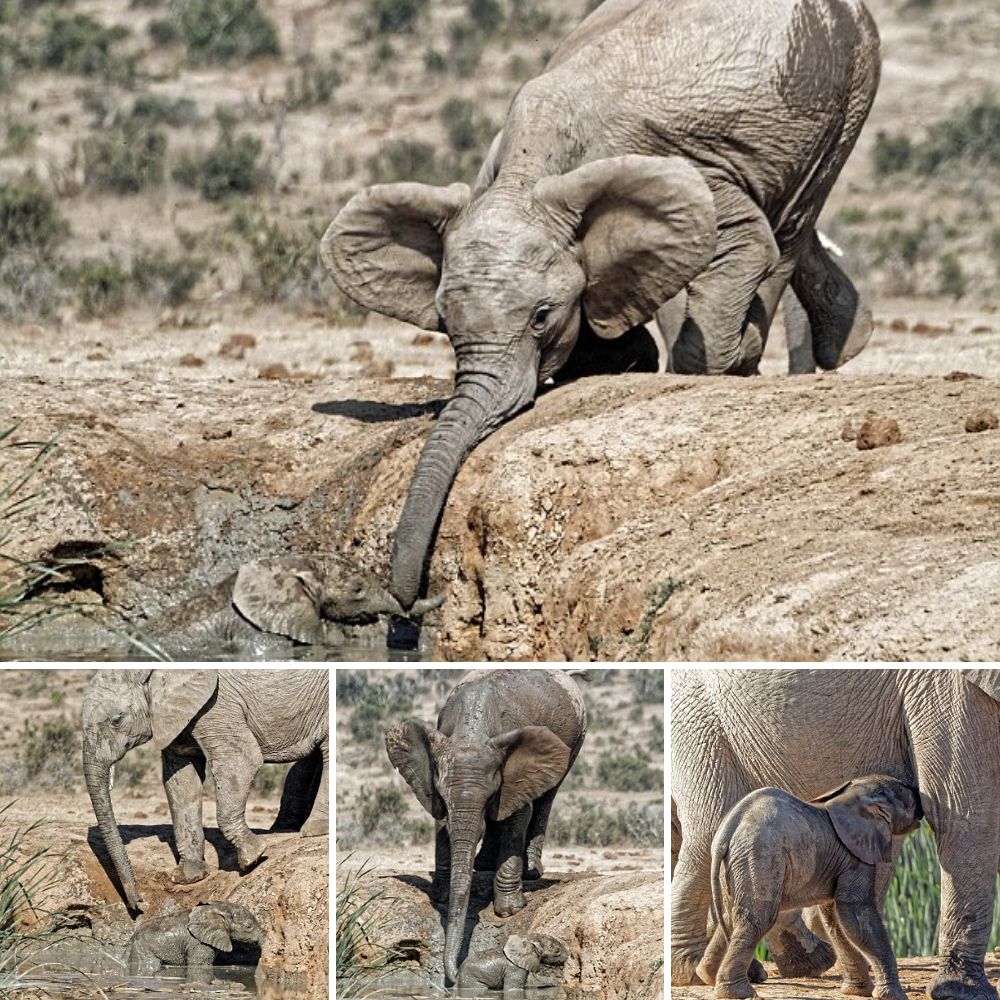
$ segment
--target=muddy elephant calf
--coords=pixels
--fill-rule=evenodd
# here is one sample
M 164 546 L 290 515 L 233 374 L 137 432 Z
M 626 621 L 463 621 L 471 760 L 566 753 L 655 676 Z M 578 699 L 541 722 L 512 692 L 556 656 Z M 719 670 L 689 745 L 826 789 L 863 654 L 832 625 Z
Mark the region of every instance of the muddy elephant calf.
M 569 955 L 568 949 L 560 940 L 545 934 L 510 935 L 502 949 L 481 952 L 466 959 L 459 969 L 457 984 L 461 996 L 465 990 L 487 989 L 508 992 L 525 989 L 529 974 L 539 972 L 543 963 L 552 966 L 563 966 Z

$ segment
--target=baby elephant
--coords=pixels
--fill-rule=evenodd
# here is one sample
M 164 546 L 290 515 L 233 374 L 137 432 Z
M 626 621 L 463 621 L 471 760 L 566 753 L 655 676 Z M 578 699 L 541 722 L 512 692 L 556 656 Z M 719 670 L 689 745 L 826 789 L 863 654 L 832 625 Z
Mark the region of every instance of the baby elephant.
M 263 930 L 253 914 L 243 905 L 215 901 L 198 904 L 188 913 L 175 913 L 142 921 L 130 941 L 129 966 L 131 975 L 150 975 L 163 965 L 186 966 L 191 971 L 210 973 L 216 952 L 231 952 L 235 942 L 260 945 L 263 941 Z
M 521 990 L 525 988 L 529 973 L 538 973 L 542 963 L 559 967 L 568 959 L 568 950 L 562 942 L 546 934 L 510 935 L 502 950 L 481 952 L 467 958 L 460 967 L 457 982 L 460 991 L 464 989 L 484 989 L 510 991 Z
M 873 996 L 868 960 L 875 966 L 874 997 L 905 1000 L 894 955 L 876 903 L 876 863 L 891 861 L 892 837 L 916 830 L 922 815 L 918 792 L 895 779 L 881 775 L 858 778 L 808 803 L 778 788 L 761 788 L 742 798 L 725 817 L 712 843 L 712 913 L 717 929 L 699 971 L 720 998 L 748 998 L 756 995 L 747 976 L 757 944 L 773 925 L 780 912 L 818 904 L 840 964 L 845 995 Z M 727 928 L 723 894 L 723 865 L 731 929 Z

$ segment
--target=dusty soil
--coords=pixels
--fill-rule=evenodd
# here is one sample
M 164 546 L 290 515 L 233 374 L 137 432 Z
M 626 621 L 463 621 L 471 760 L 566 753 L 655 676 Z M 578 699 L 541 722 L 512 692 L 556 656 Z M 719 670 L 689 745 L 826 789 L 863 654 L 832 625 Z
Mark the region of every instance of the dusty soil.
M 765 964 L 770 977 L 767 982 L 755 987 L 757 993 L 764 1000 L 830 1000 L 842 997 L 840 990 L 841 981 L 838 975 L 828 974 L 820 979 L 794 980 L 777 979 L 777 968 L 772 964 Z M 937 970 L 938 963 L 935 957 L 902 958 L 898 961 L 901 983 L 905 992 L 914 997 L 925 997 L 925 988 Z M 672 1000 L 714 1000 L 714 989 L 708 986 L 694 987 L 672 987 L 670 993 Z M 988 955 L 985 966 L 987 975 L 991 981 L 995 982 L 1000 971 L 1000 962 Z
M 1000 441 L 995 430 L 966 433 L 967 416 L 1000 400 L 998 378 L 951 378 L 941 375 L 759 377 L 749 380 L 638 375 L 583 380 L 544 394 L 534 409 L 508 424 L 475 451 L 457 479 L 445 512 L 430 573 L 430 590 L 447 596 L 437 619 L 435 654 L 446 658 L 765 659 L 993 659 L 1000 649 L 1000 532 Z M 99 563 L 103 601 L 137 620 L 222 578 L 243 561 L 270 552 L 341 546 L 380 574 L 387 574 L 391 535 L 422 441 L 449 386 L 429 380 L 165 381 L 50 379 L 0 380 L 0 411 L 18 414 L 26 436 L 39 439 L 64 426 L 59 455 L 42 475 L 46 500 L 18 525 L 7 547 L 30 558 L 72 541 L 133 541 Z M 902 442 L 862 452 L 851 439 L 869 413 L 898 421 Z
M 188 886 L 175 886 L 168 877 L 176 862 L 166 797 L 159 782 L 159 754 L 150 753 L 150 769 L 135 785 L 118 784 L 113 793 L 115 811 L 143 900 L 143 915 L 153 916 L 189 908 L 204 900 L 230 900 L 247 906 L 266 930 L 257 974 L 272 986 L 283 985 L 291 996 L 309 1000 L 328 997 L 329 885 L 329 838 L 302 839 L 298 833 L 266 834 L 278 810 L 280 787 L 269 798 L 254 794 L 248 803 L 247 820 L 252 829 L 267 835 L 267 859 L 245 875 L 239 873 L 234 852 L 217 829 L 214 798 L 207 795 L 202 809 L 206 833 L 206 862 L 213 871 L 204 881 Z M 46 845 L 58 856 L 68 851 L 68 862 L 57 887 L 44 899 L 47 910 L 71 910 L 97 940 L 114 946 L 127 942 L 134 929 L 125 905 L 108 872 L 112 872 L 81 777 L 70 792 L 32 787 L 31 783 L 0 793 L 0 806 L 14 800 L 0 818 L 0 835 L 6 843 L 15 831 L 38 821 L 40 826 L 24 835 L 18 849 L 23 857 Z M 90 670 L 51 670 L 43 684 L 37 672 L 4 667 L 0 672 L 0 779 L 11 781 L 23 748 L 25 719 L 37 726 L 58 719 L 78 723 L 82 691 Z M 145 752 L 141 747 L 124 760 Z
M 570 958 L 563 969 L 563 990 L 598 995 L 609 1000 L 653 1000 L 663 996 L 663 851 L 586 851 L 557 849 L 545 854 L 546 869 L 542 880 L 526 885 L 527 907 L 511 918 L 497 918 L 492 911 L 490 874 L 476 876 L 469 918 L 472 928 L 468 954 L 494 947 L 511 933 L 544 932 L 562 939 L 570 948 Z M 407 957 L 390 964 L 401 973 L 420 975 L 433 983 L 442 984 L 445 906 L 431 904 L 426 893 L 431 881 L 426 859 L 415 864 L 411 852 L 382 851 L 371 857 L 370 870 L 357 884 L 364 891 L 384 891 L 384 897 L 369 909 L 363 921 L 371 941 L 370 961 L 378 960 L 389 948 L 398 947 Z M 338 866 L 338 885 L 365 860 L 358 853 Z M 611 867 L 605 855 L 613 853 L 618 863 Z

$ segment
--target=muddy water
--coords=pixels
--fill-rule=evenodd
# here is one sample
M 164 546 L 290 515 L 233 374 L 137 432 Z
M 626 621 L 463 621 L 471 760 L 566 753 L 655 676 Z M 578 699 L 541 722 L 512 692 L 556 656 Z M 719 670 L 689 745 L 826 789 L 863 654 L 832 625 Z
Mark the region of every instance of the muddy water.
M 477 989 L 458 990 L 445 988 L 417 975 L 397 974 L 388 979 L 377 979 L 367 986 L 363 985 L 349 991 L 338 988 L 338 996 L 344 1000 L 443 1000 L 448 997 L 457 1000 L 478 1000 L 485 997 L 500 997 L 502 992 Z M 529 988 L 516 994 L 521 1000 L 599 1000 L 601 994 L 594 992 L 567 991 L 558 985 L 544 988 Z

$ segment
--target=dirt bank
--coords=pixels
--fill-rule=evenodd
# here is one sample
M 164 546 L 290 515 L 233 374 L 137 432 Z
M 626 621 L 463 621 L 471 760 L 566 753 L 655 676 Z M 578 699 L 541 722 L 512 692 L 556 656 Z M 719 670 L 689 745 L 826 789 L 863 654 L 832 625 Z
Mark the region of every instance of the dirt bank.
M 1000 654 L 1000 438 L 997 431 L 966 432 L 969 414 L 1000 405 L 1000 379 L 940 377 L 838 375 L 739 379 L 636 376 L 584 380 L 552 392 L 478 448 L 455 482 L 429 575 L 431 590 L 447 594 L 437 620 L 436 653 L 451 658 L 598 658 L 989 659 Z M 8 546 L 28 557 L 43 554 L 61 542 L 133 540 L 98 565 L 97 585 L 105 602 L 139 620 L 227 575 L 241 562 L 268 552 L 343 546 L 370 568 L 387 575 L 391 533 L 420 447 L 449 385 L 436 380 L 241 380 L 177 384 L 134 380 L 32 379 L 0 382 L 0 411 L 20 415 L 24 435 L 39 438 L 64 425 L 60 454 L 45 472 L 46 502 L 25 520 Z M 861 452 L 853 438 L 869 413 L 897 420 L 901 442 Z
M 567 944 L 571 955 L 563 970 L 562 988 L 570 995 L 600 996 L 610 1000 L 653 1000 L 663 995 L 663 877 L 662 850 L 583 850 L 564 848 L 546 852 L 544 879 L 526 885 L 527 907 L 515 916 L 501 920 L 492 911 L 492 874 L 477 874 L 466 929 L 468 946 L 462 956 L 499 946 L 511 933 L 540 932 L 551 934 Z M 415 865 L 398 864 L 408 859 L 384 851 L 370 861 L 374 867 L 359 880 L 360 895 L 381 890 L 384 896 L 365 913 L 364 922 L 372 946 L 365 958 L 376 962 L 390 950 L 401 954 L 389 964 L 395 976 L 420 978 L 424 983 L 443 985 L 443 954 L 446 905 L 430 903 L 427 893 L 431 881 L 425 860 Z M 338 867 L 338 884 L 362 862 L 359 853 Z M 569 870 L 585 860 L 589 870 Z
M 778 975 L 776 965 L 766 964 L 770 980 L 754 988 L 763 1000 L 832 1000 L 843 996 L 840 991 L 841 981 L 839 975 L 828 974 L 820 979 L 791 980 L 774 978 Z M 900 981 L 905 992 L 914 997 L 924 997 L 926 987 L 937 970 L 938 962 L 935 957 L 899 958 Z M 703 986 L 699 987 L 671 987 L 671 1000 L 715 1000 L 713 987 Z M 1000 971 L 1000 962 L 988 955 L 986 963 L 986 973 L 991 981 L 995 982 Z

